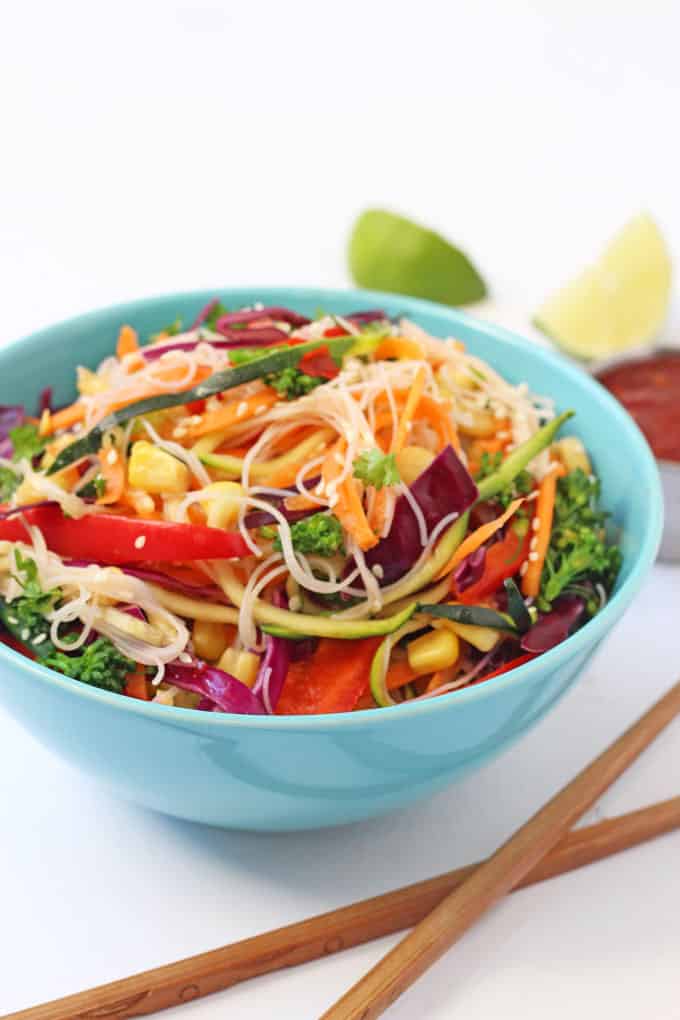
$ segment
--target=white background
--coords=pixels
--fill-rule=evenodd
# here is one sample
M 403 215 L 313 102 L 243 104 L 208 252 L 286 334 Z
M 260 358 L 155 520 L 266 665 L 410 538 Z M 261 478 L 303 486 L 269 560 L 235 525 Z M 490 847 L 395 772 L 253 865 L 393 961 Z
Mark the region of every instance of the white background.
M 0 277 L 2 288 L 1 340 L 99 305 L 162 291 L 258 282 L 345 285 L 344 243 L 352 218 L 368 203 L 390 206 L 444 230 L 477 260 L 506 316 L 519 322 L 548 291 L 572 274 L 627 217 L 644 207 L 655 214 L 677 252 L 680 241 L 678 9 L 671 3 L 436 3 L 204 2 L 30 3 L 0 5 Z M 465 863 L 491 850 L 672 682 L 680 666 L 677 617 L 680 568 L 657 567 L 639 598 L 568 697 L 518 748 L 448 792 L 408 812 L 334 832 L 274 837 L 227 833 L 169 820 L 113 800 L 38 746 L 5 715 L 0 714 L 2 924 L 0 928 L 0 1011 L 6 1012 L 206 949 Z M 394 1019 L 463 1017 L 478 1020 L 616 1016 L 620 1019 L 678 1017 L 680 933 L 679 835 L 518 895 L 499 907 L 390 1011 Z M 315 1018 L 392 943 L 387 941 L 235 989 L 176 1011 L 185 1018 Z M 613 814 L 678 793 L 680 732 L 676 724 L 600 804 L 599 814 Z

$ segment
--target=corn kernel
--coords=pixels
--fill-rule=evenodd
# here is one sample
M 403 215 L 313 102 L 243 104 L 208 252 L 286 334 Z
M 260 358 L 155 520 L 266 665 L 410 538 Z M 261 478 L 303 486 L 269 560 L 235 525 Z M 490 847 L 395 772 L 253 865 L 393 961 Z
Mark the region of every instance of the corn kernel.
M 128 481 L 130 486 L 154 494 L 182 494 L 188 490 L 190 478 L 187 466 L 165 451 L 144 440 L 139 440 L 133 445 L 128 467 Z
M 222 623 L 200 620 L 196 620 L 193 626 L 192 633 L 194 648 L 198 657 L 210 661 L 217 661 L 224 653 L 230 641 L 233 629 Z
M 453 666 L 458 659 L 460 649 L 458 637 L 453 631 L 442 629 L 435 629 L 409 643 L 407 652 L 409 665 L 413 671 L 419 675 L 424 675 Z
M 574 471 L 580 468 L 586 475 L 590 475 L 592 472 L 591 464 L 587 453 L 581 440 L 573 436 L 569 436 L 561 439 L 555 443 L 553 448 L 556 455 L 560 461 L 569 472 Z
M 252 687 L 256 679 L 260 663 L 259 655 L 246 651 L 239 651 L 228 647 L 221 657 L 218 664 L 219 668 L 235 677 L 247 686 Z
M 406 446 L 396 454 L 396 459 L 400 477 L 405 484 L 411 485 L 422 472 L 431 464 L 434 459 L 434 454 L 429 450 L 420 446 L 413 445 L 411 446 Z
M 208 526 L 226 529 L 233 527 L 236 523 L 243 494 L 243 487 L 238 482 L 220 481 L 207 486 L 204 491 L 207 498 L 201 501 L 201 505 L 206 513 Z

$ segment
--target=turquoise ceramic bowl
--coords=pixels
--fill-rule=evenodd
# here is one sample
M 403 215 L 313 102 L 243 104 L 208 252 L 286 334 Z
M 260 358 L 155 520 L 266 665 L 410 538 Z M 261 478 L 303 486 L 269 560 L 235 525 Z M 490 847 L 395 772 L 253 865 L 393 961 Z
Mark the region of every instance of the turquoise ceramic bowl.
M 232 308 L 260 300 L 267 304 L 284 304 L 312 315 L 320 308 L 343 313 L 363 307 L 383 307 L 391 314 L 406 314 L 436 336 L 455 335 L 512 381 L 526 380 L 534 391 L 552 395 L 558 407 L 577 410 L 569 429 L 584 439 L 603 483 L 603 501 L 622 530 L 624 564 L 615 594 L 601 613 L 562 645 L 506 676 L 436 699 L 387 709 L 340 715 L 274 718 L 212 714 L 148 704 L 97 690 L 53 673 L 0 645 L 0 697 L 6 709 L 40 741 L 115 793 L 170 815 L 223 827 L 256 830 L 288 830 L 330 826 L 378 815 L 425 797 L 475 769 L 514 743 L 556 703 L 578 676 L 593 651 L 630 604 L 655 559 L 661 531 L 662 503 L 656 465 L 642 436 L 626 412 L 593 380 L 561 359 L 509 333 L 445 307 L 397 296 L 362 292 L 285 288 L 250 288 L 223 292 L 224 301 Z M 180 315 L 187 322 L 214 293 L 198 292 L 138 301 L 91 313 L 49 328 L 0 350 L 1 403 L 23 401 L 32 406 L 41 387 L 52 383 L 59 403 L 73 399 L 75 364 L 95 365 L 112 350 L 120 323 L 133 323 L 144 337 Z

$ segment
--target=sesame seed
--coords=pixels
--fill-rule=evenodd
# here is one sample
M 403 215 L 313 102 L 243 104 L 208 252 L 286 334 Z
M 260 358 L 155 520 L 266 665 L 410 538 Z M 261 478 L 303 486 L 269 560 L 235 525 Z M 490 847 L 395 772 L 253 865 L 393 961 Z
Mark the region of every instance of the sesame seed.
M 343 455 L 338 451 L 337 450 L 334 454 L 334 458 L 336 462 L 337 463 L 342 466 L 343 466 L 345 461 Z
M 145 546 L 146 542 L 146 535 L 140 535 L 134 540 L 134 545 L 136 549 L 141 549 Z
M 532 520 L 532 525 L 531 523 L 532 529 L 537 532 L 540 528 L 540 518 L 536 515 Z
M 498 432 L 497 433 L 497 438 L 501 440 L 504 440 L 510 438 L 511 434 L 511 433 L 506 430 L 502 430 Z
M 30 636 L 30 631 L 28 628 L 24 628 L 21 632 L 21 636 L 22 640 L 26 641 Z
M 521 566 L 519 571 L 521 576 L 523 577 L 526 573 L 528 569 L 528 563 L 525 561 Z
M 107 463 L 110 465 L 114 465 L 118 460 L 118 453 L 116 449 L 110 449 L 106 456 Z
M 182 438 L 186 436 L 188 432 L 187 428 L 183 426 L 177 426 L 173 431 L 173 437 L 178 438 Z
M 267 410 L 267 406 L 265 405 L 258 405 L 255 409 L 255 413 L 258 414 L 263 413 Z
M 382 579 L 384 576 L 384 570 L 381 564 L 374 564 L 371 569 L 374 576 L 378 579 Z
M 8 622 L 13 625 L 16 625 L 18 622 L 18 618 L 14 616 L 9 616 L 8 618 Z
M 179 656 L 180 661 L 185 664 L 190 664 L 193 660 L 191 655 L 186 652 L 182 652 Z
M 38 645 L 45 641 L 47 636 L 46 634 L 42 634 L 40 635 L 34 639 L 33 643 L 34 645 Z
M 240 418 L 246 415 L 248 410 L 248 406 L 247 402 L 243 401 L 238 404 L 236 411 L 236 417 Z
M 289 610 L 295 612 L 299 611 L 302 607 L 302 601 L 299 595 L 293 595 L 289 600 Z
M 529 554 L 528 559 L 532 562 L 536 562 L 539 558 L 539 556 L 537 552 L 533 551 L 532 550 Z
M 186 424 L 192 426 L 196 426 L 202 424 L 202 416 L 198 414 L 191 416 L 186 419 Z
M 153 499 L 150 496 L 146 495 L 139 500 L 138 504 L 138 508 L 140 512 L 150 512 L 154 510 L 155 506 Z

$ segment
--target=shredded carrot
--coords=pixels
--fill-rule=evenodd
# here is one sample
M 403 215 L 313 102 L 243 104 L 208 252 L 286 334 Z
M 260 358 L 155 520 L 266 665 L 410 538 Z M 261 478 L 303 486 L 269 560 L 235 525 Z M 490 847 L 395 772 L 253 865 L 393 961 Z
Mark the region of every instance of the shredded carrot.
M 45 415 L 41 418 L 39 431 L 41 436 L 46 436 L 51 435 L 60 430 L 70 428 L 74 425 L 84 420 L 85 414 L 85 407 L 81 402 L 76 402 L 56 412 Z
M 383 339 L 373 353 L 373 360 L 377 361 L 391 359 L 422 360 L 425 356 L 422 345 L 416 341 L 405 338 L 396 336 Z
M 425 689 L 424 693 L 430 693 L 449 683 L 454 679 L 459 666 L 455 664 L 445 669 L 436 671 L 431 677 Z
M 525 500 L 521 498 L 513 501 L 503 513 L 492 521 L 481 526 L 471 533 L 461 544 L 448 562 L 436 575 L 436 579 L 443 577 L 457 566 L 464 558 L 472 553 L 497 532 L 514 514 Z
M 116 355 L 120 361 L 125 355 L 138 352 L 139 348 L 138 335 L 135 329 L 128 325 L 123 325 L 120 330 L 116 350 Z
M 151 700 L 148 691 L 146 675 L 142 671 L 137 671 L 127 674 L 124 693 L 129 696 L 141 700 L 147 701 Z
M 191 438 L 196 439 L 211 432 L 227 429 L 234 425 L 239 424 L 267 410 L 280 399 L 278 395 L 272 388 L 266 388 L 244 399 L 226 402 L 217 410 L 202 415 L 201 422 L 191 426 L 189 433 Z
M 400 660 L 392 661 L 389 666 L 386 676 L 386 685 L 387 689 L 393 689 L 401 687 L 413 681 L 421 675 L 410 667 L 408 660 L 404 658 Z
M 364 511 L 356 480 L 350 474 L 337 488 L 337 502 L 332 509 L 334 514 L 358 544 L 359 548 L 365 551 L 376 545 L 379 539 L 370 527 Z M 326 487 L 342 473 L 342 465 L 336 460 L 336 453 L 343 454 L 345 446 L 344 440 L 340 439 L 330 450 L 326 456 L 322 466 L 322 477 Z
M 535 597 L 539 594 L 541 576 L 550 540 L 555 502 L 557 481 L 558 477 L 565 473 L 564 466 L 560 465 L 554 467 L 549 473 L 544 476 L 539 485 L 534 519 L 538 519 L 538 529 L 534 534 L 531 545 L 533 546 L 526 561 L 527 568 L 522 579 L 522 593 L 528 597 Z
M 406 402 L 399 420 L 397 431 L 392 443 L 392 452 L 398 452 L 404 447 L 413 423 L 414 416 L 422 397 L 426 380 L 425 368 L 421 364 L 415 376 L 412 387 L 409 391 Z
M 126 478 L 125 461 L 118 451 L 112 446 L 100 449 L 98 456 L 101 475 L 105 478 L 106 485 L 104 493 L 97 500 L 97 504 L 108 505 L 120 502 L 125 488 Z

